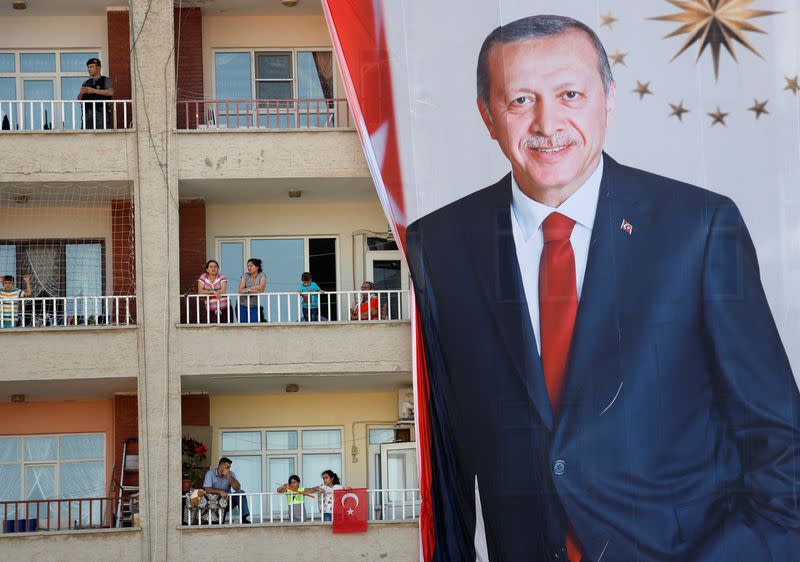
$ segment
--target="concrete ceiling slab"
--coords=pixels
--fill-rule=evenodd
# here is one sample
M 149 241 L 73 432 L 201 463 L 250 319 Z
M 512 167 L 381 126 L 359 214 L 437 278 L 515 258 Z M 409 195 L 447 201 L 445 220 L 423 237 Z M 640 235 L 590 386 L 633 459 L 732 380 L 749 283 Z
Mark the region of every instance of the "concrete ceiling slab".
M 9 402 L 12 394 L 24 394 L 26 402 L 43 402 L 77 400 L 95 400 L 112 398 L 116 393 L 135 393 L 137 389 L 137 382 L 135 378 L 94 378 L 90 379 L 5 381 L 0 382 L 0 402 Z
M 329 393 L 370 392 L 391 391 L 412 385 L 412 376 L 411 372 L 401 373 L 361 373 L 353 374 L 332 374 L 316 373 L 269 375 L 218 375 L 186 376 L 182 377 L 181 392 L 206 392 L 212 396 L 217 395 L 283 394 L 287 384 L 298 384 L 300 393 Z
M 295 202 L 300 203 L 308 201 L 317 203 L 326 202 L 379 202 L 375 188 L 370 178 L 352 177 L 350 178 L 263 178 L 216 180 L 180 180 L 179 185 L 179 192 L 182 199 L 202 198 L 208 203 L 254 203 L 277 202 Z M 302 189 L 302 197 L 295 199 L 290 199 L 287 192 L 291 189 Z

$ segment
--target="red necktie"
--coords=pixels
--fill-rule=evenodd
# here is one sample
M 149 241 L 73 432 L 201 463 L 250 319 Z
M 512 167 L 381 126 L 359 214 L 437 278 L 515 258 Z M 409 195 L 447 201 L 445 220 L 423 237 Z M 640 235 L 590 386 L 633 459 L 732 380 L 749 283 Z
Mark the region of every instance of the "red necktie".
M 564 380 L 578 304 L 575 261 L 570 239 L 575 221 L 559 213 L 553 212 L 542 223 L 544 242 L 539 269 L 539 297 L 541 356 L 545 379 L 554 417 L 556 417 L 563 392 Z M 567 557 L 570 562 L 579 562 L 582 558 L 580 547 L 571 529 L 567 532 L 566 543 Z

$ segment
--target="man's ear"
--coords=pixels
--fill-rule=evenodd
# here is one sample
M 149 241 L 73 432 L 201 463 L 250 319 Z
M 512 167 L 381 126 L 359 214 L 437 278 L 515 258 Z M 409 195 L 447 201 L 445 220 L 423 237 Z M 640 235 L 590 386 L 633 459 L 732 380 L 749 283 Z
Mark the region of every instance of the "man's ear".
M 497 140 L 494 129 L 493 121 L 491 115 L 488 110 L 486 106 L 479 97 L 476 101 L 478 108 L 479 112 L 488 131 L 492 139 Z

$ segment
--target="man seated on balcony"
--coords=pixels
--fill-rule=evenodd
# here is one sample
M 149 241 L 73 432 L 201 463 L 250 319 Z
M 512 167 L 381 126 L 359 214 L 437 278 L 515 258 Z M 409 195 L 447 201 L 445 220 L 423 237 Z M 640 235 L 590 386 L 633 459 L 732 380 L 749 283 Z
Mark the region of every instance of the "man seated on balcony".
M 230 493 L 245 493 L 235 475 L 231 469 L 232 460 L 223 456 L 220 460 L 216 469 L 209 469 L 205 476 L 203 484 L 203 490 L 208 494 L 216 494 L 222 498 L 227 498 Z M 241 522 L 247 524 L 251 523 L 249 517 L 250 513 L 246 496 L 234 496 L 228 504 L 226 511 L 226 515 L 229 510 L 240 506 L 240 497 L 241 499 L 241 505 L 240 509 L 242 517 Z
M 362 291 L 357 302 L 351 310 L 351 320 L 375 320 L 379 318 L 380 306 L 377 294 L 368 292 L 374 289 L 374 283 L 370 281 L 363 281 L 360 291 Z
M 84 129 L 100 129 L 113 128 L 111 105 L 110 101 L 114 94 L 113 85 L 111 79 L 101 74 L 101 61 L 97 58 L 90 58 L 87 62 L 87 68 L 90 78 L 83 83 L 77 99 L 88 103 L 84 103 Z
M 11 275 L 6 275 L 3 277 L 2 288 L 0 291 L 0 328 L 11 328 L 16 327 L 18 318 L 17 311 L 17 303 L 14 299 L 29 297 L 32 295 L 32 291 L 30 281 L 30 275 L 26 274 L 23 277 L 26 287 L 24 291 L 15 287 L 14 284 L 15 278 Z

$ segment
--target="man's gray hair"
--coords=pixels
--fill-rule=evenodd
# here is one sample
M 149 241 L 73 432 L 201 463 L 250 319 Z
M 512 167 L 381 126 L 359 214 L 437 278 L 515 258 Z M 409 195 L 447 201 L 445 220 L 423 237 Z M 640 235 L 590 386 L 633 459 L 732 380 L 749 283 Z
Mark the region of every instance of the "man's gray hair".
M 484 106 L 488 106 L 489 94 L 489 81 L 488 56 L 491 49 L 497 43 L 504 44 L 541 38 L 566 33 L 572 31 L 580 31 L 586 34 L 592 42 L 598 56 L 598 70 L 602 79 L 604 91 L 607 95 L 613 81 L 613 77 L 606 52 L 597 34 L 585 24 L 570 17 L 554 15 L 536 15 L 520 19 L 498 27 L 489 34 L 484 41 L 479 54 L 477 66 L 477 87 L 478 97 Z

